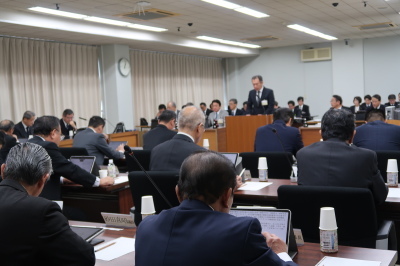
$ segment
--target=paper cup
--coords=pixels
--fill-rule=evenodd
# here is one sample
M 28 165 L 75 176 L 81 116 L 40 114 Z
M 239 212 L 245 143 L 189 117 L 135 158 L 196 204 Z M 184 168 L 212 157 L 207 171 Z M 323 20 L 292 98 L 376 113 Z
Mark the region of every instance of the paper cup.
M 397 161 L 396 159 L 389 159 L 388 161 L 387 168 L 387 172 L 398 172 L 398 168 Z
M 155 213 L 155 210 L 153 198 L 152 196 L 143 196 L 141 200 L 141 214 L 146 214 L 144 215 L 153 214 Z
M 203 139 L 203 147 L 208 149 L 209 147 L 209 140 L 207 139 Z
M 71 129 L 69 132 L 69 137 L 73 137 L 73 131 Z
M 337 226 L 334 208 L 330 207 L 322 207 L 320 210 L 320 224 L 319 229 L 324 230 L 335 230 L 338 228 Z
M 267 161 L 266 157 L 259 157 L 258 165 L 258 169 L 268 169 Z
M 99 170 L 99 177 L 102 178 L 107 177 L 108 173 L 108 171 L 106 170 Z

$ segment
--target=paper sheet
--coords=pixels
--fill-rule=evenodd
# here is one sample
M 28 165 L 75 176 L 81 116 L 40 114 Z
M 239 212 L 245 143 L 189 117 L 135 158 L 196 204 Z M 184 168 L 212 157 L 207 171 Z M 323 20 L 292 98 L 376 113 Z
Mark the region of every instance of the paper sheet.
M 400 188 L 389 188 L 389 192 L 387 197 L 390 198 L 388 197 L 396 198 L 400 198 Z
M 123 182 L 128 182 L 128 176 L 120 176 L 116 178 L 115 178 L 114 182 L 116 182 L 113 184 L 117 185 L 115 184 L 125 183 Z
M 115 239 L 102 244 L 95 247 L 95 253 L 96 259 L 104 260 L 105 261 L 109 261 L 115 259 L 124 255 L 131 252 L 135 251 L 135 239 L 133 238 L 120 237 L 120 238 Z M 96 252 L 96 250 L 98 250 L 105 246 L 115 242 L 113 245 Z
M 259 190 L 263 188 L 273 184 L 273 182 L 246 182 L 237 190 L 247 190 L 254 191 Z
M 315 265 L 318 266 L 338 266 L 336 265 L 345 266 L 380 266 L 382 262 L 378 261 L 373 261 L 361 260 L 351 259 L 336 257 L 331 257 L 325 256 L 320 262 Z

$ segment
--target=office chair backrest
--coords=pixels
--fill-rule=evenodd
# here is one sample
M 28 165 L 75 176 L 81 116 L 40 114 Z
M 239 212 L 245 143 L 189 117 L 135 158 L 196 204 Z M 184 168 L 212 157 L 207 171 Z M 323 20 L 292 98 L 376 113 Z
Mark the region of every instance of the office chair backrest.
M 286 209 L 290 209 L 292 213 L 292 224 L 294 228 L 301 228 L 305 242 L 310 242 L 319 243 L 319 229 L 320 207 L 334 207 L 338 229 L 338 241 L 339 245 L 354 246 L 358 247 L 375 248 L 378 228 L 376 212 L 375 206 L 372 194 L 369 189 L 361 188 L 331 187 L 324 186 L 284 186 L 278 187 L 279 208 Z
M 156 213 L 160 213 L 162 210 L 171 208 L 168 205 L 153 185 L 148 179 L 142 171 L 131 171 L 128 176 L 130 187 L 135 207 L 135 224 L 138 226 L 142 219 L 141 214 L 141 196 L 152 195 L 153 197 Z M 168 200 L 174 207 L 180 205 L 175 192 L 175 187 L 177 184 L 179 177 L 179 172 L 175 171 L 149 171 L 148 173 L 153 180 Z
M 275 179 L 289 179 L 292 171 L 293 158 L 291 152 L 243 152 L 238 156 L 242 157 L 242 162 L 243 168 L 250 170 L 252 177 L 258 177 L 258 157 L 266 157 L 268 166 L 268 177 Z M 288 159 L 291 161 L 289 165 Z
M 69 147 L 67 148 L 59 148 L 59 149 L 61 153 L 66 159 L 70 159 L 71 156 L 87 156 L 89 155 L 86 149 L 85 148 Z
M 133 153 L 136 158 L 146 171 L 150 170 L 149 169 L 151 153 L 151 150 L 133 150 Z M 134 159 L 129 156 L 126 156 L 126 162 L 127 168 L 129 172 L 134 171 L 141 171 L 141 169 Z
M 382 151 L 376 151 L 378 164 L 378 168 L 380 171 L 383 178 L 386 183 L 387 181 L 387 175 L 386 171 L 387 169 L 387 165 L 388 159 L 397 159 L 398 167 L 399 170 L 400 168 L 400 151 L 384 151 L 380 150 Z

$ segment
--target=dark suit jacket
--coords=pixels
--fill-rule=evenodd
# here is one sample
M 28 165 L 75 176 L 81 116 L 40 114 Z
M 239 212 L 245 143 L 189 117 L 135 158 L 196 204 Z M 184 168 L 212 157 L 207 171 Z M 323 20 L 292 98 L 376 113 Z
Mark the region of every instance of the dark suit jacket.
M 355 105 L 351 106 L 350 105 L 350 109 L 353 114 L 357 113 L 355 111 Z M 361 104 L 359 110 L 359 111 L 364 110 L 365 110 L 364 108 L 363 110 Z
M 143 149 L 146 150 L 151 150 L 157 145 L 169 140 L 173 138 L 177 133 L 176 131 L 170 130 L 164 125 L 159 124 L 153 129 L 143 135 Z
M 262 100 L 266 100 L 268 101 L 268 105 L 264 108 L 261 104 L 258 104 L 257 99 L 257 93 L 254 89 L 249 92 L 247 109 L 246 113 L 249 114 L 253 115 L 262 114 L 273 114 L 274 110 L 274 106 L 275 100 L 273 90 L 263 87 L 261 95 L 261 102 Z
M 61 192 L 60 177 L 62 176 L 78 184 L 80 184 L 86 187 L 92 187 L 97 177 L 83 169 L 67 160 L 60 152 L 58 147 L 55 143 L 47 141 L 42 140 L 39 136 L 36 136 L 28 141 L 39 145 L 45 148 L 52 160 L 53 173 L 52 175 L 46 184 L 40 196 L 52 200 L 57 200 L 61 199 Z
M 6 160 L 8 154 L 11 148 L 17 145 L 16 139 L 10 135 L 4 134 L 4 137 L 5 143 L 0 150 L 0 163 L 4 163 Z
M 96 156 L 96 165 L 103 165 L 104 159 L 105 155 L 106 156 L 111 159 L 120 159 L 124 157 L 124 154 L 118 151 L 111 149 L 108 145 L 103 134 L 95 133 L 91 128 L 87 128 L 84 130 L 79 132 L 74 138 L 73 147 L 77 147 L 86 148 L 90 156 Z
M 72 130 L 73 132 L 74 128 L 70 125 L 68 124 L 66 128 L 64 121 L 62 120 L 64 119 L 60 119 L 60 125 L 62 133 L 65 137 L 65 139 L 69 139 L 70 138 L 69 135 L 69 131 Z M 76 123 L 74 120 L 75 125 L 76 127 Z
M 398 102 L 396 101 L 394 105 L 391 105 L 390 102 L 385 103 L 384 105 L 385 107 L 388 106 L 393 106 L 397 107 L 398 106 L 400 102 Z
M 212 266 L 229 265 L 233 266 L 246 265 L 296 265 L 295 263 L 282 261 L 266 244 L 265 238 L 261 235 L 261 225 L 257 219 L 248 217 L 236 217 L 222 212 L 214 211 L 206 204 L 197 200 L 184 200 L 180 205 L 171 209 L 162 211 L 160 214 L 148 217 L 141 222 L 136 232 L 135 253 L 135 266 L 152 265 L 171 265 Z
M 235 116 L 241 116 L 246 114 L 242 111 L 242 110 L 237 108 L 235 114 Z M 233 115 L 232 110 L 228 110 L 229 115 L 232 116 Z
M 379 109 L 385 112 L 385 106 L 381 104 L 379 107 L 380 108 L 373 108 L 372 103 L 370 107 L 366 109 L 367 112 L 373 109 Z
M 297 153 L 298 175 L 298 185 L 325 186 L 350 187 L 366 188 L 370 189 L 375 199 L 376 203 L 383 203 L 387 196 L 388 190 L 378 169 L 376 152 L 351 145 L 337 139 L 329 139 L 329 140 L 315 143 L 303 148 Z
M 19 138 L 23 138 L 28 139 L 29 137 L 29 135 L 33 135 L 33 131 L 32 127 L 29 127 L 27 133 L 21 121 L 15 125 L 13 134 L 14 134 Z
M 0 246 L 1 265 L 95 265 L 95 259 L 93 247 L 73 232 L 70 228 L 67 220 L 56 203 L 50 201 L 43 198 L 37 197 L 29 196 L 26 191 L 17 181 L 6 179 L 0 184 L 0 233 L 1 237 Z
M 372 150 L 395 150 L 400 151 L 400 126 L 385 123 L 384 121 L 373 121 L 358 127 L 356 127 L 356 133 L 353 140 L 353 144 L 359 147 L 366 148 Z
M 366 106 L 366 103 L 361 103 L 360 108 L 360 110 L 367 110 L 369 107 Z M 372 103 L 369 105 L 372 106 Z
M 255 142 L 254 149 L 256 152 L 260 152 L 264 151 L 269 152 L 283 152 L 282 146 L 279 141 L 279 137 L 284 147 L 284 151 L 291 152 L 294 156 L 299 149 L 303 148 L 303 144 L 299 129 L 292 127 L 287 127 L 283 120 L 277 120 L 272 124 L 267 125 L 258 128 L 256 132 Z M 277 131 L 277 135 L 271 130 L 276 129 Z
M 301 111 L 298 105 L 294 108 L 294 112 L 297 118 L 298 117 L 306 117 L 306 118 L 311 116 L 310 114 L 309 107 L 308 105 L 304 105 L 303 103 L 303 107 Z
M 150 168 L 151 171 L 179 171 L 182 164 L 184 160 L 194 152 L 200 150 L 204 150 L 204 148 L 194 143 L 188 136 L 181 134 L 177 134 L 170 140 L 165 142 L 158 145 L 154 147 L 151 153 Z

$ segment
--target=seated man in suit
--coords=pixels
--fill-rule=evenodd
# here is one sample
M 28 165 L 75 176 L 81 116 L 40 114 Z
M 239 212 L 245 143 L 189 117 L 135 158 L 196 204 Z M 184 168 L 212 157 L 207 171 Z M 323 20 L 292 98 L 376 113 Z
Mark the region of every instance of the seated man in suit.
M 213 112 L 208 116 L 208 121 L 206 126 L 208 127 L 212 127 L 214 123 L 215 120 L 223 119 L 227 116 L 229 116 L 229 114 L 226 110 L 222 110 L 221 107 L 221 103 L 218 99 L 214 99 L 211 104 Z
M 212 110 L 206 107 L 208 106 L 203 102 L 201 103 L 200 104 L 200 108 L 203 112 L 206 117 L 208 117 L 209 114 L 212 113 Z
M 378 94 L 376 94 L 372 96 L 371 105 L 370 107 L 365 110 L 368 111 L 369 111 L 373 109 L 377 109 L 381 110 L 385 112 L 385 106 L 381 104 L 381 96 Z
M 304 98 L 300 96 L 300 97 L 297 98 L 298 106 L 297 105 L 294 109 L 295 114 L 297 114 L 296 117 L 300 117 L 309 118 L 311 116 L 310 113 L 309 106 L 304 104 Z
M 103 165 L 105 155 L 106 156 L 111 159 L 120 159 L 124 158 L 124 145 L 122 144 L 118 146 L 116 150 L 112 150 L 107 143 L 106 139 L 108 136 L 103 133 L 104 128 L 105 124 L 105 120 L 98 116 L 94 116 L 90 118 L 88 126 L 85 130 L 79 132 L 74 138 L 73 147 L 85 148 L 90 156 L 96 156 L 96 165 Z
M 15 125 L 14 129 L 14 133 L 17 137 L 18 138 L 28 139 L 30 135 L 33 135 L 33 132 L 32 127 L 34 123 L 36 116 L 34 112 L 30 111 L 26 111 L 23 115 L 22 121 L 21 121 Z
M 373 109 L 366 114 L 366 121 L 367 123 L 356 128 L 356 133 L 353 140 L 353 144 L 359 147 L 377 151 L 378 150 L 395 150 L 400 151 L 400 126 L 385 123 L 385 112 L 381 110 L 377 109 Z
M 274 106 L 275 100 L 274 93 L 271 89 L 264 87 L 263 83 L 263 79 L 261 75 L 257 75 L 252 77 L 252 81 L 253 89 L 249 91 L 248 100 L 248 104 L 246 114 L 250 115 L 267 114 L 272 114 L 274 110 Z
M 324 141 L 314 143 L 302 149 L 297 153 L 298 173 L 298 185 L 323 186 L 350 187 L 369 188 L 377 204 L 384 202 L 387 196 L 388 190 L 378 169 L 377 156 L 375 152 L 370 150 L 350 145 L 354 136 L 355 122 L 353 114 L 345 110 L 330 109 L 323 115 L 321 126 L 321 134 Z
M 295 110 L 295 104 L 293 100 L 289 100 L 287 104 L 288 104 L 288 108 L 291 110 L 295 117 L 298 117 L 297 114 L 296 115 L 294 108 Z
M 240 116 L 245 114 L 241 110 L 237 108 L 237 99 L 233 98 L 229 100 L 229 110 L 228 112 L 230 116 Z
M 244 115 L 245 114 L 247 113 L 247 110 L 248 102 L 246 101 L 244 101 L 242 105 L 242 109 L 241 109 Z
M 166 106 L 167 108 L 167 110 L 171 110 L 171 111 L 175 112 L 177 119 L 179 119 L 180 110 L 177 110 L 176 103 L 172 101 L 169 101 Z
M 165 104 L 160 104 L 158 107 L 158 112 L 155 117 L 155 119 L 159 120 L 159 116 L 166 110 L 166 108 Z
M 62 177 L 86 187 L 96 187 L 100 186 L 105 187 L 112 185 L 114 183 L 114 179 L 110 177 L 107 177 L 100 179 L 66 159 L 59 150 L 58 145 L 62 139 L 60 124 L 58 118 L 51 116 L 42 116 L 35 121 L 34 128 L 34 132 L 35 136 L 28 141 L 37 144 L 45 148 L 52 160 L 53 172 L 49 180 L 46 184 L 40 196 L 52 200 L 61 200 L 61 184 L 59 183 L 66 181 L 60 177 Z
M 331 109 L 343 109 L 349 111 L 347 112 L 351 112 L 351 111 L 349 107 L 346 107 L 342 105 L 343 101 L 341 96 L 337 95 L 333 95 L 330 102 L 331 106 Z
M 95 258 L 93 247 L 70 229 L 68 221 L 57 204 L 46 199 L 37 197 L 41 192 L 52 171 L 52 160 L 43 147 L 32 143 L 25 143 L 14 147 L 10 151 L 6 164 L 1 165 L 1 170 L 4 180 L 0 184 L 0 228 L 1 232 L 0 253 L 2 265 L 95 265 Z
M 273 124 L 266 125 L 258 128 L 256 132 L 255 142 L 254 149 L 256 152 L 260 152 L 264 151 L 269 152 L 284 152 L 282 151 L 291 152 L 294 156 L 299 149 L 303 148 L 303 144 L 300 132 L 297 128 L 291 127 L 293 120 L 294 116 L 292 111 L 288 108 L 279 108 L 274 112 L 273 117 L 274 121 Z
M 5 162 L 8 154 L 11 148 L 17 145 L 17 140 L 15 136 L 14 134 L 13 136 L 14 128 L 14 123 L 10 120 L 2 120 L 0 123 L 0 131 L 4 133 L 4 144 L 2 148 L 0 150 L 0 163 L 1 163 Z
M 386 105 L 384 106 L 393 106 L 397 107 L 399 103 L 400 102 L 396 102 L 396 96 L 394 94 L 390 94 L 388 97 L 388 102 L 384 104 Z
M 204 114 L 200 109 L 194 106 L 188 106 L 181 111 L 179 119 L 179 126 L 178 133 L 171 139 L 154 147 L 151 153 L 150 166 L 150 171 L 179 171 L 183 161 L 194 152 L 200 150 L 204 150 L 204 148 L 196 144 L 201 138 L 205 130 L 204 125 Z
M 366 110 L 370 108 L 371 107 L 371 103 L 372 97 L 368 94 L 364 96 L 364 104 L 363 102 L 360 106 L 360 110 Z
M 62 133 L 65 137 L 65 139 L 70 139 L 70 131 L 72 131 L 72 136 L 77 129 L 75 120 L 74 122 L 73 120 L 74 116 L 74 112 L 70 109 L 66 109 L 63 111 L 62 118 L 61 120 L 60 118 L 60 125 L 62 132 Z
M 237 186 L 235 169 L 232 163 L 222 155 L 210 151 L 194 153 L 186 159 L 182 166 L 176 192 L 180 205 L 144 219 L 137 228 L 135 248 L 136 252 L 135 265 L 139 266 L 146 265 L 189 265 L 193 266 L 239 265 L 295 265 L 286 252 L 287 248 L 285 243 L 276 236 L 262 231 L 260 223 L 256 218 L 231 216 L 229 212 L 233 202 L 234 192 Z
M 154 128 L 148 132 L 143 135 L 143 150 L 151 150 L 157 145 L 173 138 L 178 132 L 172 130 L 175 128 L 176 116 L 174 112 L 169 110 L 165 110 L 164 112 L 160 114 L 158 121 L 158 125 Z

